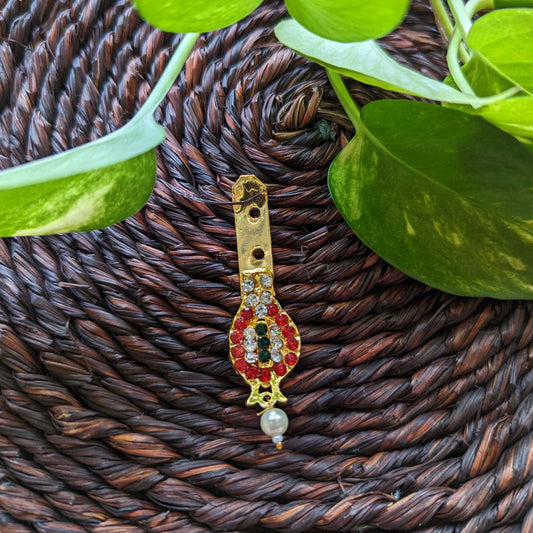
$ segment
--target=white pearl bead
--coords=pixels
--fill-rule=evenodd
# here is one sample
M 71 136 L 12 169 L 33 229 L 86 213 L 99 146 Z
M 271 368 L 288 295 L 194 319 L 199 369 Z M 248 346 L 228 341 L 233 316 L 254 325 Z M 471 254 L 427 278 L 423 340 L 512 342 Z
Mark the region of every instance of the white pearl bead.
M 278 437 L 283 435 L 288 428 L 289 422 L 287 415 L 282 409 L 276 408 L 270 408 L 261 415 L 260 422 L 262 431 L 267 435 L 273 437 Z

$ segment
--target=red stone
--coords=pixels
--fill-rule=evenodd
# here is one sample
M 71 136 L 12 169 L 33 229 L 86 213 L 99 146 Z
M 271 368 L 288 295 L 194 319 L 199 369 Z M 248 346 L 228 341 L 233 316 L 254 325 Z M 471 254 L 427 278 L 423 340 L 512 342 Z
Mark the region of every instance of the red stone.
M 287 370 L 286 365 L 281 362 L 277 362 L 279 363 L 275 363 L 273 366 L 274 371 L 277 375 L 282 376 L 286 374 Z
M 231 341 L 236 344 L 241 343 L 243 340 L 243 334 L 241 331 L 237 330 L 236 330 L 232 332 L 230 336 Z
M 286 346 L 291 350 L 295 350 L 298 348 L 299 344 L 296 338 L 292 337 L 291 337 L 286 340 Z
M 246 372 L 246 371 L 249 366 L 247 362 L 243 359 L 237 359 L 234 363 L 235 368 L 239 371 L 242 372 Z
M 295 328 L 289 325 L 282 327 L 282 333 L 284 337 L 291 337 L 295 335 Z
M 242 317 L 247 320 L 249 320 L 253 317 L 254 313 L 252 309 L 248 307 L 246 308 L 244 308 L 241 312 L 241 317 Z
M 263 368 L 258 371 L 259 378 L 260 380 L 265 383 L 269 381 L 271 376 L 271 372 L 269 368 Z
M 278 315 L 279 309 L 277 305 L 275 304 L 269 304 L 267 308 L 268 315 L 273 317 L 274 316 Z
M 244 347 L 241 345 L 237 345 L 232 347 L 231 352 L 232 356 L 236 359 L 242 358 L 244 356 L 245 352 Z
M 240 317 L 234 321 L 234 327 L 240 330 L 244 330 L 248 325 L 248 321 L 244 318 L 242 317 Z
M 298 362 L 298 358 L 296 354 L 292 352 L 290 352 L 285 355 L 285 361 L 288 365 L 293 366 Z
M 254 379 L 258 377 L 259 371 L 257 367 L 255 366 L 249 365 L 247 369 L 245 370 L 245 374 L 248 379 Z
M 288 315 L 284 314 L 283 314 L 276 316 L 276 323 L 280 326 L 284 326 L 288 324 L 289 320 L 289 319 Z

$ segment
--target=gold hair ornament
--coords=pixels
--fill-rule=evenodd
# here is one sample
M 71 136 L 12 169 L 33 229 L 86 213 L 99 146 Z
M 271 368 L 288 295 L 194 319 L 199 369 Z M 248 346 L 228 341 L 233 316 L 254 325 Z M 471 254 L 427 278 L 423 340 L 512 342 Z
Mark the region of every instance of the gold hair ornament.
M 230 360 L 235 370 L 251 388 L 247 403 L 248 407 L 257 404 L 264 410 L 260 413 L 262 430 L 270 436 L 278 449 L 282 448 L 283 435 L 288 427 L 288 417 L 282 409 L 275 407 L 276 402 L 286 403 L 287 399 L 280 390 L 280 382 L 292 371 L 300 356 L 301 340 L 297 327 L 276 299 L 268 207 L 267 188 L 255 175 L 244 175 L 239 178 L 232 189 L 240 273 L 241 303 L 229 332 Z

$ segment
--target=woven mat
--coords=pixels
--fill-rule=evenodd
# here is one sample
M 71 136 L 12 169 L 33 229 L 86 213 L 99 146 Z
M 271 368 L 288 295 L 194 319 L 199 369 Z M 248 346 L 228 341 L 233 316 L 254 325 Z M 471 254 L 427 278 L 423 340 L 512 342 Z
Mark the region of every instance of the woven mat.
M 366 248 L 345 225 L 330 200 L 325 180 L 329 163 L 353 132 L 322 71 L 276 43 L 271 27 L 284 14 L 278 3 L 268 3 L 245 22 L 201 39 L 158 115 L 169 135 L 159 151 L 157 188 L 146 209 L 122 224 L 89 234 L 0 240 L 0 531 L 4 533 L 262 532 L 379 531 L 532 533 L 533 529 L 533 324 L 531 303 L 459 298 L 433 290 L 402 275 Z M 119 0 L 4 0 L 0 13 L 0 165 L 5 168 L 89 141 L 127 122 L 153 86 L 179 39 L 154 30 L 140 21 L 129 3 Z M 239 304 L 238 269 L 230 190 L 240 173 L 254 173 L 268 183 L 278 296 L 303 333 L 303 356 L 296 371 L 284 381 L 291 423 L 285 449 L 277 453 L 258 428 L 256 410 L 244 407 L 247 391 L 228 363 L 226 333 Z M 444 72 L 442 54 L 427 4 L 416 2 L 405 25 L 386 41 L 386 47 L 414 67 L 436 77 Z M 361 104 L 386 94 L 354 83 L 353 94 Z

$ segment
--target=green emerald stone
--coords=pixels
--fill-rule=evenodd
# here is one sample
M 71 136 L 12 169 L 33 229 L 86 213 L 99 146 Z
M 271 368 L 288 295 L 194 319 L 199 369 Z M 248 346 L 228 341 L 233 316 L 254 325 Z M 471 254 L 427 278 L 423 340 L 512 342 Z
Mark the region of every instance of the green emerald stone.
M 269 347 L 270 343 L 269 339 L 266 337 L 260 337 L 257 342 L 259 347 L 260 348 L 264 349 Z
M 261 322 L 256 325 L 255 330 L 256 331 L 258 335 L 265 335 L 267 332 L 267 327 L 266 323 L 262 322 Z
M 261 350 L 258 355 L 259 361 L 263 363 L 269 362 L 271 358 L 270 353 L 268 350 Z

